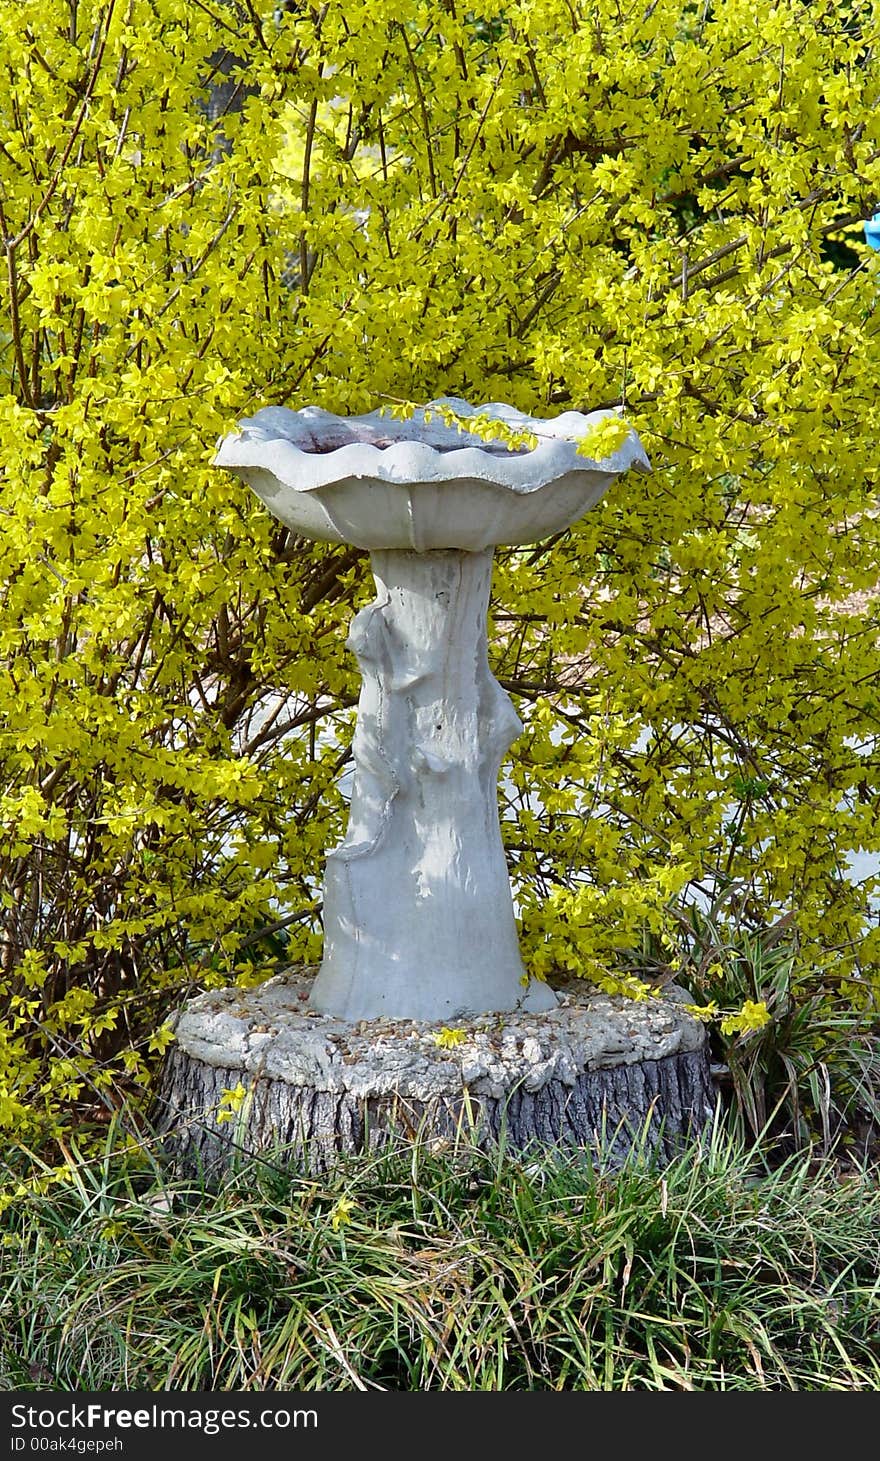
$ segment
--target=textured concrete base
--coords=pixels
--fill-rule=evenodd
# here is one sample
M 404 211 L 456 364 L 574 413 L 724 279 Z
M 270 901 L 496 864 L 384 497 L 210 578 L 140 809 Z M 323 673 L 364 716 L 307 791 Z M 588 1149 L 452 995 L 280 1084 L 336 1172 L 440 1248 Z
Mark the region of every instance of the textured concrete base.
M 557 1007 L 536 1014 L 523 1011 L 459 1019 L 452 1037 L 439 1024 L 382 1018 L 350 1023 L 307 1008 L 315 970 L 301 968 L 279 975 L 254 990 L 211 991 L 180 1012 L 161 1087 L 158 1121 L 170 1153 L 188 1167 L 223 1168 L 238 1151 L 261 1152 L 310 1171 L 324 1171 L 338 1156 L 416 1140 L 446 1144 L 460 1139 L 486 1146 L 502 1138 L 517 1152 L 545 1146 L 593 1147 L 610 1144 L 620 1155 L 644 1139 L 662 1156 L 669 1156 L 702 1128 L 714 1107 L 704 1028 L 685 1012 L 676 991 L 641 1002 L 604 995 L 580 980 L 562 988 Z M 223 1092 L 242 1085 L 247 1093 L 230 1121 L 217 1121 Z

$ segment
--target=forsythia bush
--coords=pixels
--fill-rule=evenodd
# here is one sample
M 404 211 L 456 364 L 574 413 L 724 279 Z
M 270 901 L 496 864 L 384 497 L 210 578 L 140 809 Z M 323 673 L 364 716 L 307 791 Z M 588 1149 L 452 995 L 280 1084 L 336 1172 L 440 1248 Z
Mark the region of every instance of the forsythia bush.
M 354 606 L 372 594 L 366 555 L 294 539 L 210 460 L 217 437 L 260 404 L 359 412 L 449 394 L 546 413 L 618 404 L 646 442 L 654 474 L 620 480 L 602 506 L 556 542 L 498 555 L 493 630 L 495 668 L 527 722 L 503 783 L 504 823 L 531 967 L 602 977 L 646 935 L 667 937 L 676 900 L 695 886 L 755 925 L 793 910 L 802 945 L 860 1000 L 868 997 L 880 950 L 867 887 L 843 877 L 850 852 L 880 848 L 877 459 L 874 414 L 880 391 L 876 265 L 857 227 L 880 200 L 879 5 L 851 0 L 480 0 L 330 0 L 319 7 L 178 0 L 6 0 L 0 7 L 0 226 L 4 272 L 0 331 L 0 1123 L 27 1133 L 62 1125 L 66 1109 L 145 1078 L 169 1003 L 206 980 L 260 978 L 274 953 L 309 961 L 319 951 L 322 854 L 342 834 L 344 773 L 358 679 L 343 639 Z

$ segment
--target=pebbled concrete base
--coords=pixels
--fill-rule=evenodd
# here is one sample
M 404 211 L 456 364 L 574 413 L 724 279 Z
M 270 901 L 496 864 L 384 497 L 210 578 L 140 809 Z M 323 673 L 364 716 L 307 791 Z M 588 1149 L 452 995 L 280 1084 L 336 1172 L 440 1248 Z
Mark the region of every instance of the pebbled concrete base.
M 598 1140 L 600 1127 L 617 1129 L 618 1144 L 631 1145 L 647 1127 L 670 1152 L 705 1124 L 713 1105 L 704 1027 L 683 1009 L 688 995 L 672 986 L 660 996 L 640 1001 L 606 995 L 577 979 L 559 988 L 557 1007 L 538 1013 L 521 1011 L 458 1018 L 451 1030 L 438 1023 L 384 1018 L 349 1022 L 308 1009 L 314 969 L 291 969 L 250 990 L 229 989 L 202 994 L 179 1013 L 160 1098 L 160 1124 L 172 1153 L 207 1166 L 227 1163 L 236 1146 L 246 1151 L 286 1150 L 288 1159 L 311 1170 L 325 1169 L 338 1155 L 382 1146 L 397 1138 L 449 1141 L 467 1125 L 469 1136 L 482 1144 L 504 1136 L 515 1150 L 539 1144 L 590 1145 Z M 247 1094 L 231 1122 L 216 1121 L 223 1092 L 242 1084 Z

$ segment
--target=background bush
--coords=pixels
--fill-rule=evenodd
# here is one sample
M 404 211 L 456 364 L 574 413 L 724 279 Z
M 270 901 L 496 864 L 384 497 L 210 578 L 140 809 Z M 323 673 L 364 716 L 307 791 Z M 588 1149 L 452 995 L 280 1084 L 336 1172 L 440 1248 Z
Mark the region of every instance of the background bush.
M 371 590 L 366 555 L 297 540 L 210 462 L 215 438 L 256 406 L 275 403 L 357 412 L 450 394 L 547 413 L 619 404 L 644 438 L 655 473 L 619 482 L 606 502 L 560 540 L 499 555 L 494 596 L 493 664 L 528 724 L 505 771 L 503 820 L 531 967 L 609 980 L 651 966 L 665 978 L 690 957 L 679 938 L 681 907 L 700 890 L 718 918 L 747 935 L 785 918 L 798 970 L 818 979 L 823 1005 L 869 1029 L 877 986 L 878 931 L 871 890 L 844 876 L 852 852 L 880 850 L 874 404 L 880 383 L 875 269 L 857 226 L 880 199 L 875 4 L 485 1 L 476 13 L 434 0 L 333 0 L 319 9 L 161 0 L 24 0 L 0 11 L 0 218 L 6 273 L 0 328 L 0 853 L 3 1022 L 0 1032 L 0 1122 L 26 1136 L 61 1130 L 70 1113 L 145 1082 L 165 1010 L 205 980 L 258 979 L 274 959 L 313 960 L 319 949 L 322 852 L 340 836 L 356 679 L 343 628 Z

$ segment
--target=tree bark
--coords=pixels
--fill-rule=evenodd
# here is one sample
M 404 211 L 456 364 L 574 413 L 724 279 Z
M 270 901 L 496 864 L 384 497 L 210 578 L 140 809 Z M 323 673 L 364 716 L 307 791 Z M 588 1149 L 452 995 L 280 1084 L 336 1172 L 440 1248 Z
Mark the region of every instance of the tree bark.
M 426 1101 L 392 1092 L 366 1096 L 343 1090 L 320 1090 L 275 1079 L 251 1079 L 243 1068 L 212 1065 L 178 1048 L 171 1051 L 166 1063 L 156 1119 L 167 1152 L 183 1170 L 216 1176 L 243 1158 L 261 1156 L 277 1166 L 289 1166 L 316 1175 L 327 1171 L 341 1157 L 424 1141 L 434 1149 L 473 1144 L 485 1149 L 502 1143 L 515 1154 L 578 1149 L 618 1166 L 633 1148 L 646 1151 L 662 1164 L 698 1137 L 713 1112 L 715 1099 L 705 1048 L 631 1064 L 582 1072 L 572 1084 L 553 1079 L 534 1092 L 521 1087 L 500 1098 L 463 1090 L 458 1096 L 442 1095 Z M 216 1120 L 223 1093 L 240 1085 L 248 1087 L 244 1102 L 229 1123 Z

